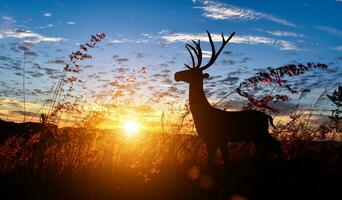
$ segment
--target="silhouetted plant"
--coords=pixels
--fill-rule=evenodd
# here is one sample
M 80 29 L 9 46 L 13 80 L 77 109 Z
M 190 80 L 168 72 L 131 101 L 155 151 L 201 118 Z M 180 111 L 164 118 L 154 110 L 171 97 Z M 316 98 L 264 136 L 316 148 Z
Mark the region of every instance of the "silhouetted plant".
M 285 87 L 291 94 L 299 93 L 291 87 L 284 79 L 285 76 L 296 76 L 304 74 L 305 72 L 316 68 L 323 69 L 327 68 L 327 65 L 319 63 L 307 63 L 306 65 L 300 64 L 293 64 L 282 66 L 283 67 L 273 68 L 269 67 L 267 72 L 260 72 L 253 76 L 244 80 L 239 86 L 236 90 L 239 95 L 246 98 L 250 102 L 244 107 L 250 109 L 255 109 L 268 110 L 277 114 L 278 110 L 273 108 L 268 104 L 272 102 L 276 103 L 280 101 L 289 101 L 289 96 L 280 94 L 272 95 L 267 95 L 257 100 L 254 95 L 249 91 L 256 87 L 260 84 L 270 84 L 272 83 L 278 85 L 276 86 Z
M 330 115 L 331 123 L 331 128 L 336 129 L 338 132 L 339 130 L 339 126 L 341 122 L 342 116 L 341 117 L 342 110 L 341 112 L 342 104 L 342 87 L 340 84 L 337 89 L 331 94 L 333 95 L 327 95 L 328 99 L 333 103 L 336 108 L 332 110 L 331 117 Z
M 111 82 L 100 85 L 103 90 L 91 96 L 95 99 L 93 103 L 98 108 L 87 111 L 82 110 L 83 119 L 77 122 L 77 126 L 88 128 L 96 128 L 100 123 L 109 113 L 118 111 L 119 109 L 124 110 L 131 105 L 134 100 L 135 94 L 139 85 L 137 78 L 137 76 L 142 75 L 146 73 L 146 67 L 143 66 L 138 69 L 133 69 L 131 73 L 126 76 L 124 74 L 120 74 L 120 78 L 117 78 Z
M 300 109 L 299 101 L 302 97 L 302 95 L 298 98 L 297 105 L 290 111 L 288 115 L 291 119 L 288 121 L 278 121 L 276 128 L 271 133 L 283 141 L 295 142 L 294 143 L 306 141 L 326 141 L 331 140 L 333 141 L 341 139 L 339 135 L 335 134 L 335 133 L 331 127 L 333 127 L 325 119 L 327 108 L 328 107 L 327 100 L 328 102 L 327 94 L 329 90 L 325 89 L 311 105 L 309 108 Z M 303 92 L 306 93 L 309 91 L 305 89 Z
M 99 42 L 105 37 L 105 33 L 97 33 L 99 34 L 92 35 L 90 41 L 87 43 L 79 45 L 79 50 L 72 52 L 69 56 L 69 62 L 65 64 L 61 77 L 57 85 L 53 91 L 52 99 L 48 99 L 49 104 L 50 107 L 48 111 L 48 121 L 54 123 L 58 123 L 61 117 L 62 112 L 73 113 L 80 112 L 78 108 L 80 100 L 83 98 L 82 94 L 74 94 L 75 88 L 74 83 L 78 83 L 83 84 L 83 81 L 74 74 L 81 72 L 81 68 L 77 61 L 88 59 L 91 59 L 92 57 L 88 52 L 88 50 L 94 48 L 98 42 Z M 67 88 L 63 87 L 67 84 L 69 87 Z M 72 73 L 71 76 L 67 74 Z

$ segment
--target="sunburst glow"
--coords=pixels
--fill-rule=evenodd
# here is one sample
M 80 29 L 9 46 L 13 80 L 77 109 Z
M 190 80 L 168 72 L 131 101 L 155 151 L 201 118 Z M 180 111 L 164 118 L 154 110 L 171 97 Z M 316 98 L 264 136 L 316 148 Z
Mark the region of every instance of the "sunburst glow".
M 138 124 L 136 121 L 126 121 L 125 123 L 124 121 L 123 128 L 123 129 L 126 135 L 129 136 L 133 136 L 137 134 L 140 128 L 139 122 Z

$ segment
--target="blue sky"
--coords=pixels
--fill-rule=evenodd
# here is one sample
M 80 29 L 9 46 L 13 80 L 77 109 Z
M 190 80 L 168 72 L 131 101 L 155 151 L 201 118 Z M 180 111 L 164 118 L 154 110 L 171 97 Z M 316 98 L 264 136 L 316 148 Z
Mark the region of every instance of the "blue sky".
M 207 81 L 205 86 L 213 102 L 233 90 L 242 80 L 268 67 L 275 67 L 292 63 L 319 62 L 329 64 L 329 70 L 312 72 L 305 76 L 290 80 L 296 89 L 301 90 L 309 87 L 312 91 L 312 96 L 303 102 L 307 105 L 325 88 L 336 88 L 342 78 L 342 0 L 311 1 L 307 0 L 266 1 L 239 0 L 221 1 L 211 0 L 153 1 L 131 0 L 109 1 L 83 1 L 13 0 L 0 0 L 0 88 L 1 93 L 0 112 L 8 112 L 8 102 L 12 102 L 14 106 L 10 109 L 21 109 L 14 103 L 22 101 L 22 76 L 21 71 L 23 55 L 18 48 L 23 41 L 29 42 L 31 55 L 26 58 L 27 77 L 27 99 L 33 103 L 40 104 L 52 86 L 56 83 L 58 75 L 63 70 L 63 62 L 68 60 L 68 55 L 80 44 L 89 40 L 90 35 L 100 32 L 106 33 L 107 37 L 92 52 L 94 59 L 83 65 L 92 66 L 83 70 L 81 76 L 88 81 L 88 89 L 97 91 L 101 84 L 109 83 L 121 75 L 126 75 L 131 70 L 146 67 L 148 72 L 142 79 L 140 85 L 140 96 L 149 96 L 161 91 L 175 92 L 183 102 L 187 96 L 185 84 L 174 84 L 173 73 L 184 68 L 182 64 L 191 61 L 183 45 L 191 39 L 201 39 L 204 51 L 209 49 L 205 33 L 208 29 L 213 35 L 214 40 L 221 41 L 217 34 L 224 32 L 226 36 L 235 30 L 236 34 L 217 61 L 208 71 L 213 78 Z M 89 80 L 95 73 L 100 80 Z

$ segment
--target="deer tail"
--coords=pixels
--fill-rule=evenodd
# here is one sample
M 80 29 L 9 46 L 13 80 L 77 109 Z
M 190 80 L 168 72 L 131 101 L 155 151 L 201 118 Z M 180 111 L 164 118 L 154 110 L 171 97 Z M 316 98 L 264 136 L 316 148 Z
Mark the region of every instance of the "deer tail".
M 270 123 L 273 128 L 276 128 L 273 122 L 273 120 L 272 116 L 268 115 L 267 116 Z

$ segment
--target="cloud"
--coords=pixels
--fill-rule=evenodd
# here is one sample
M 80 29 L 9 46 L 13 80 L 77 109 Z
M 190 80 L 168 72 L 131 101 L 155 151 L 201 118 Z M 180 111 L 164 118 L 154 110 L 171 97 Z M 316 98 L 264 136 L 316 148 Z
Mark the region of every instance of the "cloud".
M 13 19 L 10 17 L 6 16 L 2 16 L 1 19 L 7 21 L 11 21 Z
M 252 10 L 245 9 L 241 9 L 236 7 L 232 7 L 227 5 L 211 2 L 210 3 L 206 3 L 203 7 L 198 7 L 200 8 L 204 11 L 203 16 L 214 19 L 222 19 L 220 20 L 227 19 L 231 19 L 248 20 L 252 20 L 260 17 L 260 14 Z
M 162 73 L 166 73 L 167 74 L 171 72 L 172 71 L 168 69 L 164 69 L 160 72 Z
M 36 63 L 33 63 L 33 67 L 34 71 L 31 72 L 31 75 L 37 77 L 43 76 L 42 73 L 43 73 L 51 78 L 58 78 L 60 77 L 61 71 L 56 69 L 51 68 L 43 67 L 40 65 Z
M 16 52 L 20 52 L 25 53 L 26 56 L 31 56 L 35 57 L 39 55 L 37 54 L 39 53 L 32 51 L 33 44 L 29 42 L 22 42 L 18 43 L 14 43 L 14 45 L 10 48 Z
M 237 63 L 233 60 L 222 60 L 221 63 L 223 65 L 234 65 Z
M 208 42 L 208 38 L 206 34 L 179 33 L 173 33 L 169 31 L 164 30 L 160 32 L 159 31 L 158 35 L 154 35 L 148 34 L 148 38 L 140 39 L 135 39 L 121 38 L 121 36 L 117 39 L 110 39 L 108 44 L 129 43 L 160 43 L 160 39 L 166 43 L 185 42 L 190 42 L 194 39 L 198 39 L 205 42 Z M 238 35 L 240 36 L 235 35 L 231 41 L 232 43 L 247 44 L 251 44 L 255 45 L 260 44 L 278 47 L 281 50 L 300 50 L 293 42 L 285 40 L 279 39 L 274 39 L 267 37 L 252 35 Z M 214 42 L 222 42 L 221 34 L 212 34 L 212 38 Z M 212 52 L 207 51 L 203 51 L 203 57 L 210 57 Z M 288 32 L 282 32 L 280 33 L 276 32 L 274 34 L 292 35 L 296 33 Z M 299 38 L 302 35 L 298 34 Z
M 228 55 L 232 55 L 234 53 L 231 51 L 224 51 L 223 54 Z
M 252 59 L 248 57 L 242 57 L 244 58 L 240 58 L 242 59 L 237 61 L 231 60 L 227 60 L 225 59 L 221 61 L 221 64 L 224 65 L 229 65 L 242 64 Z
M 141 33 L 139 38 L 132 39 L 124 38 L 124 35 L 121 34 L 117 36 L 114 37 L 116 38 L 109 38 L 108 44 L 110 45 L 114 44 L 129 43 L 138 44 L 143 43 L 156 42 L 155 38 L 156 39 L 158 39 L 158 38 L 151 34 L 145 33 Z
M 128 62 L 130 60 L 127 58 L 117 58 L 116 61 L 119 65 L 120 64 Z
M 56 60 L 51 60 L 46 63 L 51 64 L 61 64 L 61 65 L 65 64 L 65 61 L 61 59 L 54 59 Z
M 295 25 L 295 24 L 284 19 L 279 18 L 271 15 L 269 14 L 262 14 L 262 17 L 260 17 L 274 22 L 280 24 L 287 26 L 293 27 L 297 27 L 297 25 Z
M 231 76 L 229 77 L 227 77 L 223 79 L 218 81 L 218 82 L 222 84 L 233 85 L 237 83 L 239 79 L 239 77 L 235 77 Z
M 278 47 L 281 50 L 299 50 L 296 46 L 296 45 L 289 41 L 283 40 L 276 40 L 271 38 L 260 36 L 249 35 L 237 36 L 237 35 L 232 38 L 230 42 L 232 43 L 247 44 L 254 44 L 252 45 L 260 44 Z M 171 34 L 162 35 L 161 37 L 165 42 L 169 43 L 182 42 L 186 42 L 190 41 L 194 39 L 198 39 L 204 42 L 208 42 L 208 38 L 206 34 L 198 34 L 178 33 L 169 33 Z M 221 42 L 222 40 L 221 35 L 219 34 L 211 34 L 213 42 Z
M 53 27 L 56 25 L 52 24 L 48 24 L 44 26 L 39 26 L 40 29 L 44 29 Z
M 137 44 L 142 43 L 147 43 L 151 41 L 150 39 L 136 39 L 136 40 L 124 38 L 119 38 L 117 39 L 110 39 L 108 42 L 108 44 L 111 44 L 109 45 L 113 44 L 128 43 L 133 43 Z
M 91 68 L 95 67 L 91 64 L 86 64 L 88 65 L 84 65 L 83 68 L 88 69 L 86 68 Z
M 167 85 L 171 85 L 175 82 L 169 78 L 166 78 L 162 80 L 161 79 L 161 83 Z
M 133 52 L 137 58 L 140 58 L 138 59 L 146 57 L 146 54 L 142 52 Z
M 338 29 L 333 27 L 323 26 L 316 26 L 315 28 L 319 30 L 321 30 L 329 33 L 339 37 L 342 37 L 342 31 Z
M 40 72 L 36 70 L 34 71 L 26 71 L 25 74 L 32 75 L 30 76 L 37 78 L 42 77 L 46 74 Z
M 33 51 L 26 51 L 25 54 L 26 56 L 30 56 L 37 57 L 38 55 L 38 53 Z
M 203 50 L 202 53 L 202 57 L 205 58 L 210 58 L 212 53 L 211 51 L 207 51 Z
M 155 73 L 151 75 L 153 77 L 159 79 L 164 79 L 169 78 L 170 75 L 165 73 Z
M 51 17 L 52 15 L 52 13 L 47 12 L 42 15 L 46 17 Z
M 12 58 L 6 56 L 0 55 L 0 61 L 9 62 L 7 61 L 12 61 Z
M 66 23 L 69 25 L 75 25 L 76 23 L 77 22 L 69 21 Z
M 131 42 L 134 40 L 124 39 L 126 38 L 123 38 L 119 39 L 112 39 L 107 42 L 110 44 L 115 44 L 122 43 Z
M 23 111 L 15 110 L 13 111 L 9 111 L 9 114 L 12 115 L 23 115 L 24 113 Z M 24 115 L 32 117 L 36 116 L 36 113 L 28 111 L 25 112 L 26 114 Z
M 342 51 L 342 45 L 338 46 L 332 47 L 330 48 L 337 51 Z
M 5 21 L 3 22 L 8 24 L 9 23 L 13 23 L 16 21 L 14 19 L 8 16 L 3 16 L 1 17 L 2 21 Z
M 55 69 L 49 68 L 43 68 L 43 70 L 44 70 L 46 74 L 50 76 L 55 75 L 60 73 L 60 71 Z
M 296 27 L 296 25 L 284 19 L 276 17 L 272 15 L 255 11 L 251 9 L 240 8 L 238 7 L 227 4 L 220 3 L 212 1 L 202 1 L 203 6 L 199 7 L 194 7 L 200 9 L 204 11 L 203 16 L 209 18 L 217 20 L 239 20 L 246 21 L 251 20 L 264 19 L 280 24 L 287 26 L 294 27 Z
M 302 34 L 298 34 L 293 32 L 283 31 L 278 30 L 276 31 L 264 31 L 267 33 L 275 36 L 284 37 L 295 37 L 295 38 L 299 37 L 303 38 L 306 36 Z
M 121 74 L 131 71 L 130 70 L 128 67 L 118 67 L 120 68 L 116 68 L 112 70 L 114 71 Z
M 66 39 L 59 37 L 49 37 L 38 34 L 28 30 L 20 29 L 13 29 L 11 30 L 6 30 L 0 31 L 0 39 L 7 38 L 12 38 L 25 39 L 26 42 L 36 43 L 45 42 L 50 42 L 55 43 L 65 41 Z
M 21 106 L 20 102 L 10 99 L 2 98 L 0 100 L 0 105 L 4 105 L 16 107 L 21 107 Z
M 18 71 L 22 71 L 21 65 L 21 61 L 17 60 L 14 60 L 12 59 L 2 64 L 1 68 L 4 69 L 13 70 L 11 69 Z

